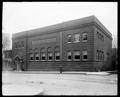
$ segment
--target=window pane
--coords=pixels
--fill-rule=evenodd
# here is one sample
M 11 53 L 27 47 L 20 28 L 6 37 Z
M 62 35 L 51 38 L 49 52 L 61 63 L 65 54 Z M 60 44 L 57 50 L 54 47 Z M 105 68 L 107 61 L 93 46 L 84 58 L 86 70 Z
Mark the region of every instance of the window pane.
M 42 60 L 45 60 L 45 58 L 46 57 L 42 56 Z
M 68 56 L 68 59 L 72 59 L 72 57 L 70 56 Z
M 51 60 L 52 60 L 52 56 L 49 56 L 48 59 Z
M 85 55 L 84 54 L 83 59 L 87 59 L 87 55 Z
M 75 59 L 80 59 L 80 55 L 75 55 Z
M 60 56 L 56 56 L 56 60 L 59 60 L 60 58 Z

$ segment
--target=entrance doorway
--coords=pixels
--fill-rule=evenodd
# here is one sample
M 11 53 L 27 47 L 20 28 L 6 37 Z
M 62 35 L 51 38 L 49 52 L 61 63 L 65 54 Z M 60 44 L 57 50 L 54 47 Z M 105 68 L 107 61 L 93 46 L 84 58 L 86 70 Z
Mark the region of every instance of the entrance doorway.
M 15 66 L 17 71 L 21 71 L 21 68 L 20 57 L 17 56 L 14 61 L 15 61 Z

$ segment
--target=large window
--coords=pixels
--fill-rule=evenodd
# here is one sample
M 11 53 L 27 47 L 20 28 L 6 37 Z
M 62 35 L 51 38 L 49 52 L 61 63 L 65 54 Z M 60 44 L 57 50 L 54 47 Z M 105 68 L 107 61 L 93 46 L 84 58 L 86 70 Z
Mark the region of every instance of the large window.
M 37 49 L 35 49 L 35 60 L 38 61 L 39 61 L 39 50 Z
M 74 42 L 80 42 L 80 34 L 75 34 L 74 37 Z
M 32 53 L 30 53 L 30 60 L 33 61 L 34 59 L 34 54 Z
M 29 49 L 29 60 L 32 61 L 34 60 L 34 51 L 31 49 Z
M 59 61 L 60 59 L 60 50 L 59 46 L 56 46 L 54 50 L 55 54 L 55 61 Z
M 68 36 L 67 34 L 67 43 L 71 43 L 72 41 L 72 37 L 70 33 Z
M 83 61 L 87 61 L 88 57 L 87 52 L 87 50 L 83 50 L 82 53 L 82 59 Z
M 35 60 L 38 61 L 39 61 L 39 53 L 35 53 Z
M 53 59 L 53 53 L 52 52 L 48 52 L 48 61 L 52 61 Z
M 80 51 L 74 51 L 73 53 L 74 57 L 74 61 L 79 61 L 80 59 Z
M 58 61 L 60 60 L 60 52 L 55 52 L 55 60 Z
M 48 53 L 48 61 L 52 61 L 53 59 L 53 51 L 51 47 L 48 47 L 47 51 Z
M 67 53 L 67 60 L 70 61 L 72 60 L 72 53 L 73 52 L 69 51 Z
M 83 42 L 87 42 L 87 34 L 88 33 L 84 32 L 82 34 L 82 40 Z
M 45 61 L 46 59 L 46 54 L 42 52 L 41 53 L 41 61 Z
M 45 61 L 46 59 L 46 57 L 45 48 L 41 48 L 40 52 L 41 54 L 41 61 Z
M 99 61 L 104 61 L 104 52 L 101 50 L 97 50 L 96 55 L 96 59 Z

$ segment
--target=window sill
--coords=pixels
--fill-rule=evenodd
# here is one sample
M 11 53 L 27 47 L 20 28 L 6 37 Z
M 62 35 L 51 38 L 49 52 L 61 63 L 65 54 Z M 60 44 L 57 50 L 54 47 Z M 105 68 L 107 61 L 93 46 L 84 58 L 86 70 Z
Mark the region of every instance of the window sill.
M 46 60 L 50 62 L 50 61 L 54 61 L 52 60 Z
M 34 60 L 37 61 L 41 61 L 39 60 Z
M 57 61 L 61 61 L 59 60 L 54 60 Z
M 88 59 L 82 59 L 82 61 L 88 61 Z
M 74 58 L 74 61 L 81 61 L 79 60 L 75 60 Z
M 82 42 L 87 42 L 87 40 L 83 40 Z
M 68 44 L 73 42 L 67 42 Z
M 71 60 L 66 60 L 69 61 L 73 61 Z
M 36 60 L 29 60 L 27 61 L 32 61 L 32 62 Z
M 75 41 L 72 43 L 79 43 L 81 41 Z

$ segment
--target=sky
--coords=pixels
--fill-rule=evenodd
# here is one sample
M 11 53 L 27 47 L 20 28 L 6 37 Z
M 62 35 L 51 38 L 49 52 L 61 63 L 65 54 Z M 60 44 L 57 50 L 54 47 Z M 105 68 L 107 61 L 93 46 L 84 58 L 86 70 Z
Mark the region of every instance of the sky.
M 8 33 L 12 35 L 12 34 L 24 31 L 42 27 L 59 23 L 66 21 L 77 19 L 89 16 L 91 15 L 95 15 L 102 24 L 112 33 L 113 41 L 113 47 L 117 47 L 117 27 L 118 15 L 117 11 L 118 7 L 117 2 L 3 2 L 3 6 L 2 23 L 2 32 L 4 32 Z

